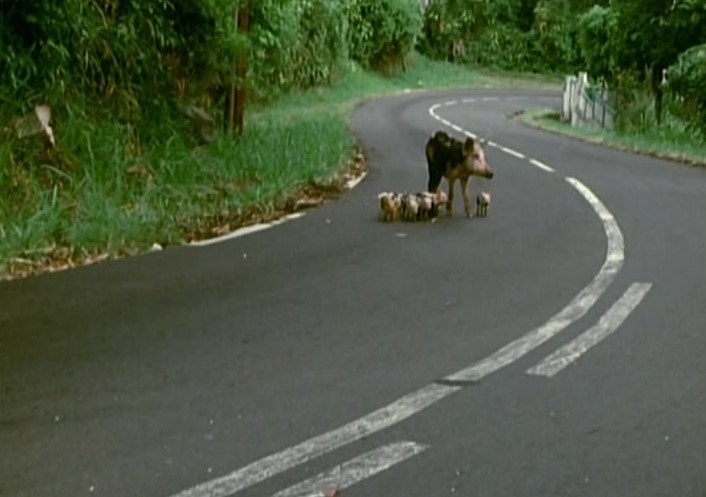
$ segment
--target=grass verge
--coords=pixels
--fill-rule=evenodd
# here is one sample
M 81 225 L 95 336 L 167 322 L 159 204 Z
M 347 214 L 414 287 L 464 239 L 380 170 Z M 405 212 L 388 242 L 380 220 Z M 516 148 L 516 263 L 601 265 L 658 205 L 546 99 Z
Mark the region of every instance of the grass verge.
M 593 143 L 601 144 L 617 149 L 655 157 L 668 159 L 696 166 L 706 167 L 706 143 L 695 136 L 693 132 L 676 123 L 668 123 L 660 128 L 655 127 L 647 131 L 638 134 L 608 130 L 596 127 L 576 128 L 559 119 L 559 114 L 553 109 L 542 108 L 527 111 L 517 115 L 516 119 L 524 123 L 537 128 L 569 136 Z

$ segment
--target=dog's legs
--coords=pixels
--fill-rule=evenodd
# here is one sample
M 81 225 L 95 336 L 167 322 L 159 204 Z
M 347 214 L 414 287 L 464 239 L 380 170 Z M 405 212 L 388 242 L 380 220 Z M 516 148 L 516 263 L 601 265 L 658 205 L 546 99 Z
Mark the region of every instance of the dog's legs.
M 448 178 L 448 190 L 449 190 L 447 203 L 446 207 L 447 215 L 449 217 L 453 215 L 454 191 L 456 177 L 452 176 Z
M 460 178 L 460 183 L 462 195 L 463 196 L 464 208 L 467 218 L 473 217 L 473 212 L 471 202 L 468 196 L 468 184 L 470 180 L 470 176 L 465 178 Z

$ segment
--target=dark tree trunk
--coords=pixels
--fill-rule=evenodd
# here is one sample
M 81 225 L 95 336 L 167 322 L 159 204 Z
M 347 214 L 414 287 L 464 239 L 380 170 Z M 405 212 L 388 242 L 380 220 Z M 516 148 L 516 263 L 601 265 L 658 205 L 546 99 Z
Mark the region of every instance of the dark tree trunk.
M 237 56 L 235 63 L 235 77 L 237 82 L 232 83 L 226 99 L 226 127 L 229 134 L 242 134 L 244 126 L 244 118 L 246 94 L 244 85 L 248 64 L 248 53 L 245 51 Z M 234 15 L 234 25 L 237 31 L 244 33 L 248 33 L 250 24 L 250 15 L 249 0 L 242 0 L 242 5 L 236 11 Z
M 652 67 L 651 84 L 655 102 L 655 113 L 657 124 L 660 125 L 662 120 L 663 100 L 663 94 L 662 77 L 663 67 L 660 65 L 656 65 Z

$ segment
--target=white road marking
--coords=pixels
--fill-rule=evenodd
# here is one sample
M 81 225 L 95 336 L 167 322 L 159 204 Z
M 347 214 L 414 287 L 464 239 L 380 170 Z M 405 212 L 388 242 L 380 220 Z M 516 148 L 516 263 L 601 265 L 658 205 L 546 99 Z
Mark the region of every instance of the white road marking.
M 464 131 L 460 126 L 453 124 L 449 125 L 456 131 L 460 133 L 463 133 Z
M 263 458 L 221 477 L 203 483 L 174 495 L 173 497 L 226 497 L 258 483 L 268 478 L 400 422 L 436 403 L 462 388 L 457 386 L 432 383 L 367 415 L 338 428 Z M 479 380 L 516 360 L 557 334 L 584 315 L 592 307 L 616 276 L 624 261 L 624 243 L 622 234 L 613 216 L 597 197 L 586 187 L 575 178 L 565 179 L 586 199 L 602 220 L 607 239 L 607 251 L 605 261 L 594 279 L 570 301 L 568 305 L 544 324 L 467 368 L 447 376 L 444 380 L 461 382 Z M 437 104 L 429 108 L 430 116 L 443 122 L 433 111 L 441 105 Z
M 535 159 L 530 159 L 529 162 L 539 168 L 547 172 L 555 172 L 555 170 L 542 162 Z
M 338 492 L 350 486 L 385 470 L 403 461 L 420 453 L 429 447 L 412 442 L 397 442 L 369 452 L 350 460 L 328 471 L 299 483 L 277 493 L 272 497 L 323 497 L 328 489 Z
M 349 179 L 346 183 L 345 188 L 349 190 L 351 190 L 358 186 L 359 183 L 367 176 L 368 172 L 364 171 L 363 173 L 356 177 Z
M 277 453 L 265 457 L 226 475 L 203 483 L 174 495 L 173 497 L 226 497 L 280 473 L 402 421 L 457 391 L 462 387 L 442 385 L 432 383 L 399 399 L 394 402 L 363 417 L 357 419 L 341 427 L 310 439 Z
M 500 99 L 497 97 L 483 97 L 482 100 L 484 102 L 490 102 L 497 101 Z
M 458 102 L 455 100 L 451 100 L 443 103 L 444 106 L 453 106 L 457 104 Z
M 473 103 L 477 100 L 474 98 L 465 98 L 460 101 L 463 103 Z
M 649 283 L 633 283 L 619 300 L 614 303 L 595 325 L 564 346 L 560 348 L 535 366 L 527 370 L 527 374 L 539 375 L 551 377 L 576 360 L 587 351 L 615 331 L 638 305 L 653 285 Z
M 201 247 L 223 242 L 229 240 L 268 229 L 293 219 L 297 219 L 302 217 L 306 214 L 302 212 L 298 212 L 283 217 L 274 221 L 267 223 L 261 223 L 248 226 L 238 229 L 230 233 L 217 237 L 209 239 L 191 242 L 189 246 Z
M 524 159 L 527 157 L 523 154 L 512 149 L 505 147 L 501 146 L 500 149 L 504 152 L 517 158 Z
M 605 261 L 599 271 L 590 284 L 586 287 L 562 310 L 543 325 L 531 331 L 466 369 L 445 377 L 447 381 L 476 381 L 519 359 L 548 340 L 585 315 L 612 282 L 622 266 L 624 259 L 624 239 L 617 223 L 612 215 L 597 197 L 586 187 L 576 179 L 567 178 L 568 182 L 581 193 L 602 220 L 607 239 L 607 249 Z

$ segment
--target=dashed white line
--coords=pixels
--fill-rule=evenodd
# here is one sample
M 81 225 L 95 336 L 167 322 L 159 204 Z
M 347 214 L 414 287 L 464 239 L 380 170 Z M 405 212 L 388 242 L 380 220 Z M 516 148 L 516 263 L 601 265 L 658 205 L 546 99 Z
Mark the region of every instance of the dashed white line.
M 555 172 L 555 170 L 551 167 L 547 165 L 542 162 L 535 159 L 530 159 L 529 162 L 535 166 L 547 172 Z
M 369 452 L 350 460 L 330 470 L 276 493 L 273 497 L 323 497 L 327 492 L 336 493 L 350 486 L 385 470 L 424 451 L 428 447 L 412 442 L 397 442 Z
M 203 483 L 179 493 L 172 497 L 226 497 L 324 454 L 351 443 L 404 420 L 460 389 L 460 387 L 436 384 L 432 383 L 395 401 L 388 405 L 341 427 L 310 439 L 277 453 L 272 454 L 221 477 Z
M 525 159 L 526 157 L 525 155 L 519 152 L 514 150 L 507 147 L 501 146 L 500 149 L 501 150 L 506 153 L 520 159 Z
M 604 339 L 616 330 L 639 304 L 651 287 L 651 283 L 633 283 L 619 300 L 614 303 L 595 325 L 564 346 L 559 349 L 535 366 L 526 371 L 530 374 L 551 377 L 576 360 L 592 347 Z
M 227 497 L 282 472 L 400 422 L 436 403 L 459 390 L 460 386 L 432 383 L 348 424 L 261 459 L 219 478 L 214 479 L 178 493 L 172 497 Z M 607 239 L 607 251 L 604 263 L 590 284 L 572 299 L 567 306 L 543 325 L 533 330 L 484 359 L 443 379 L 449 382 L 461 382 L 479 380 L 516 360 L 557 334 L 584 315 L 591 308 L 613 280 L 622 266 L 624 259 L 624 243 L 622 234 L 613 216 L 597 197 L 585 185 L 573 178 L 566 178 L 568 182 L 586 199 L 602 220 Z M 441 104 L 437 104 L 429 108 L 430 115 L 441 122 L 449 123 L 433 112 Z

